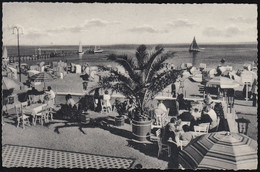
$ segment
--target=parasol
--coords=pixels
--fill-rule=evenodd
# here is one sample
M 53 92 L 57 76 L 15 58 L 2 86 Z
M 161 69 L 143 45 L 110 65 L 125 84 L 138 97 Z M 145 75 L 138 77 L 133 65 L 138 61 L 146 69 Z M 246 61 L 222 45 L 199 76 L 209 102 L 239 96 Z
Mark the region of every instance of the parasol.
M 179 154 L 179 162 L 182 167 L 188 169 L 236 169 L 234 170 L 243 169 L 257 169 L 258 158 L 257 155 L 257 142 L 254 140 L 243 134 L 235 133 L 231 133 L 225 131 L 221 132 L 217 132 L 204 135 L 197 138 L 190 142 Z
M 46 72 L 42 72 L 37 74 L 36 74 L 31 77 L 31 80 L 38 82 L 44 82 L 44 88 L 45 86 L 45 82 L 53 81 L 54 80 L 58 78 L 56 76 Z
M 19 91 L 20 87 L 20 86 L 24 85 L 23 84 L 13 79 L 5 77 L 3 77 L 2 80 L 2 89 L 4 90 L 8 90 L 13 88 L 14 89 L 18 89 Z

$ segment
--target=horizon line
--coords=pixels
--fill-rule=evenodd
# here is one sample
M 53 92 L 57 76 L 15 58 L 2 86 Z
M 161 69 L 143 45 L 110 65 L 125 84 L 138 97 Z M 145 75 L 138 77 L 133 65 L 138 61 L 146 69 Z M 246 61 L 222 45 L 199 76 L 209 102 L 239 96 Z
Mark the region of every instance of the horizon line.
M 99 44 L 101 46 L 106 46 L 123 45 L 154 45 L 175 45 L 179 44 L 188 45 L 191 43 L 118 43 L 114 44 Z M 222 45 L 229 44 L 256 44 L 259 42 L 255 41 L 249 41 L 247 42 L 203 42 L 199 43 L 200 45 L 207 44 L 224 44 Z M 24 44 L 26 45 L 19 45 L 22 46 L 76 46 L 79 44 L 49 44 L 51 45 L 45 44 L 34 45 L 28 44 Z M 98 45 L 96 44 L 84 44 L 81 46 L 93 46 Z M 11 44 L 9 45 L 1 45 L 4 46 L 17 46 L 17 44 Z

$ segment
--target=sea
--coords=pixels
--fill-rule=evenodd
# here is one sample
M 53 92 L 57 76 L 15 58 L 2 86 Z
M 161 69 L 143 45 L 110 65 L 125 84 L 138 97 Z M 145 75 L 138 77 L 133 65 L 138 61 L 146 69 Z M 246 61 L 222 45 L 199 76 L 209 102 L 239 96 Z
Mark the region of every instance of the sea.
M 188 50 L 189 44 L 161 44 L 164 48 L 164 52 L 175 52 L 175 55 L 166 62 L 171 63 L 177 66 L 183 63 L 190 63 L 198 68 L 201 62 L 207 64 L 207 68 L 215 68 L 219 65 L 222 58 L 226 59 L 225 65 L 232 66 L 234 70 L 242 69 L 244 64 L 251 64 L 258 59 L 257 43 L 239 43 L 235 44 L 200 44 L 200 52 L 196 53 L 190 53 Z M 86 53 L 80 56 L 76 53 L 79 48 L 79 45 L 63 46 L 56 45 L 46 46 L 20 46 L 20 52 L 21 56 L 29 55 L 33 55 L 40 48 L 42 54 L 50 51 L 55 52 L 67 51 L 75 52 L 75 53 L 61 57 L 56 57 L 49 59 L 42 59 L 34 61 L 26 61 L 22 62 L 31 65 L 36 64 L 42 61 L 46 63 L 50 63 L 53 61 L 66 61 L 72 63 L 79 64 L 83 64 L 87 63 L 90 65 L 110 65 L 114 66 L 115 64 L 107 60 L 107 56 L 110 54 L 116 54 L 127 55 L 134 58 L 136 49 L 140 45 L 132 44 L 126 45 L 122 44 L 122 45 L 105 45 L 100 47 L 104 50 L 103 53 L 97 54 L 92 54 Z M 7 46 L 8 56 L 17 56 L 17 46 Z M 83 45 L 83 51 L 95 47 L 90 45 Z M 152 52 L 153 48 L 157 45 L 147 45 L 148 52 Z

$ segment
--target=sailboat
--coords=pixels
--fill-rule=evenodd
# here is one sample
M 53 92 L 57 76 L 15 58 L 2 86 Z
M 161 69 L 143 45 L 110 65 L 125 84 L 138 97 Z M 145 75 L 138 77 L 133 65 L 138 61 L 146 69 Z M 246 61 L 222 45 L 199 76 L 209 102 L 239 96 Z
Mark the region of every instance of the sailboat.
M 94 53 L 102 53 L 103 51 L 100 47 L 99 45 L 98 49 L 95 45 Z
M 200 52 L 198 44 L 196 43 L 195 36 L 189 48 L 189 52 Z
M 79 46 L 78 54 L 80 55 L 83 55 L 84 53 L 84 51 L 82 51 L 82 45 L 80 41 Z
M 2 56 L 2 60 L 5 61 L 9 61 L 8 55 L 7 52 L 7 48 L 5 46 L 3 52 Z

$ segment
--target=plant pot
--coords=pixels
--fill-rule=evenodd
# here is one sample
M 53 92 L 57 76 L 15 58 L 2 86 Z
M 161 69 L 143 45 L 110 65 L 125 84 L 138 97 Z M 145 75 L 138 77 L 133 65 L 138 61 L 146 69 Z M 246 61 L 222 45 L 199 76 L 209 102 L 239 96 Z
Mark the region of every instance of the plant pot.
M 125 121 L 124 116 L 118 116 L 116 117 L 115 118 L 115 126 L 124 126 L 124 119 Z
M 89 113 L 83 113 L 80 117 L 81 123 L 85 124 L 89 124 L 90 122 L 90 118 L 88 114 Z
M 133 139 L 141 142 L 145 142 L 149 141 L 150 137 L 151 129 L 151 120 L 141 121 L 132 120 L 132 127 Z

